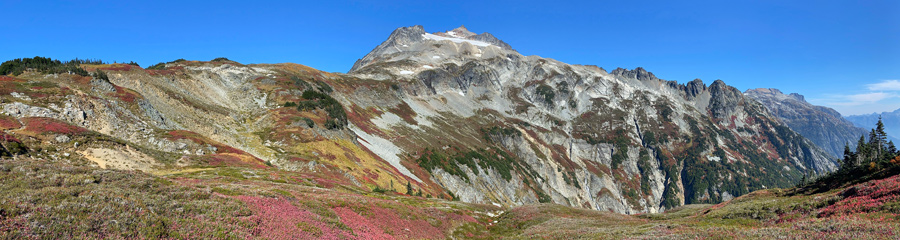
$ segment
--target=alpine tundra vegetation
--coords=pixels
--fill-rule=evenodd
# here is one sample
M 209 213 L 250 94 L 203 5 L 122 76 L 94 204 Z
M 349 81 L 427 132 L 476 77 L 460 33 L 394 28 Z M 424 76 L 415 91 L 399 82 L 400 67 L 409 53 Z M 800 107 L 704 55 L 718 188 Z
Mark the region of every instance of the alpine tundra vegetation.
M 244 64 L 221 57 L 210 61 L 178 60 L 148 66 L 88 60 L 62 61 L 41 57 L 6 60 L 0 67 L 0 238 L 351 239 L 509 239 L 634 238 L 646 239 L 747 238 L 893 238 L 900 229 L 900 159 L 881 122 L 871 132 L 856 128 L 833 110 L 806 103 L 801 95 L 784 95 L 779 90 L 757 89 L 743 93 L 722 80 L 679 82 L 660 79 L 643 68 L 606 70 L 597 66 L 569 64 L 538 56 L 525 56 L 490 33 L 476 34 L 463 27 L 444 32 L 426 32 L 422 26 L 399 27 L 346 73 L 328 73 L 298 64 Z

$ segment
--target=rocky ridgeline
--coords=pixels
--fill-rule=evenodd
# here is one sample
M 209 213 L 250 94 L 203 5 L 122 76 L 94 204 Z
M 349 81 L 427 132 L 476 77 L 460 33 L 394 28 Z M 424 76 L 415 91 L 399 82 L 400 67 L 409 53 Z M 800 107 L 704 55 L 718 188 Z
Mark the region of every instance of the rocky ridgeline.
M 66 74 L 28 73 L 4 80 L 4 87 L 14 86 L 16 94 L 3 95 L 3 112 L 29 125 L 27 119 L 57 119 L 93 132 L 54 148 L 105 166 L 117 156 L 150 156 L 156 163 L 108 165 L 150 171 L 188 171 L 216 166 L 281 169 L 325 176 L 322 187 L 346 185 L 376 191 L 397 191 L 404 185 L 424 196 L 454 198 L 467 202 L 512 206 L 543 202 L 622 213 L 657 212 L 688 203 L 717 203 L 758 189 L 792 186 L 808 172 L 823 173 L 837 168 L 830 155 L 780 122 L 764 106 L 719 79 L 708 86 L 699 79 L 684 84 L 662 80 L 642 68 L 608 71 L 595 66 L 572 65 L 536 56 L 523 56 L 489 33 L 475 34 L 463 28 L 441 33 L 427 33 L 420 25 L 396 29 L 385 41 L 356 63 L 348 74 L 326 73 L 297 64 L 264 64 L 246 65 L 229 61 L 175 61 L 153 70 L 119 66 L 91 66 L 108 72 L 109 82 Z M 29 126 L 10 132 L 42 142 L 56 133 L 33 132 Z M 90 138 L 104 139 L 105 143 L 76 144 Z
M 350 105 L 364 106 L 409 106 L 416 121 L 388 121 L 399 116 L 386 113 L 371 120 L 385 138 L 411 137 L 416 139 L 392 142 L 420 164 L 435 162 L 433 152 L 441 152 L 439 159 L 451 164 L 423 165 L 432 175 L 431 180 L 457 195 L 464 201 L 513 205 L 540 202 L 550 202 L 625 213 L 654 212 L 687 203 L 719 202 L 755 189 L 790 186 L 807 172 L 827 172 L 837 168 L 830 155 L 784 125 L 762 105 L 719 79 L 708 86 L 698 79 L 685 84 L 661 80 L 644 69 L 606 71 L 594 66 L 571 65 L 538 56 L 524 56 L 504 45 L 470 40 L 471 32 L 458 30 L 438 34 L 445 38 L 431 38 L 420 25 L 398 29 L 384 42 L 355 64 L 349 73 L 351 77 L 389 82 L 395 88 L 386 94 L 360 94 L 373 89 L 358 89 L 345 95 Z M 488 160 L 466 153 L 493 146 L 511 154 L 514 165 L 491 168 Z M 503 176 L 502 171 L 512 171 L 511 177 Z
M 758 101 L 767 107 L 769 111 L 792 129 L 810 140 L 836 158 L 842 157 L 845 144 L 849 144 L 853 150 L 860 136 L 868 136 L 868 131 L 860 127 L 855 126 L 849 121 L 843 118 L 838 112 L 833 109 L 821 106 L 816 106 L 806 102 L 804 97 L 798 93 L 784 94 L 778 89 L 759 88 L 747 90 L 744 94 Z M 874 122 L 866 126 L 875 126 Z

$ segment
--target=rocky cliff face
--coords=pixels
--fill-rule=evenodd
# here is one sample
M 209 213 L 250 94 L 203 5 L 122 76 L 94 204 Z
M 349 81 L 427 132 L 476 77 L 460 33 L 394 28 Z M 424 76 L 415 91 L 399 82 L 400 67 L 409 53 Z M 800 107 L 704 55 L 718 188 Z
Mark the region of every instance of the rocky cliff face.
M 851 148 L 855 150 L 855 145 L 860 136 L 868 135 L 868 131 L 862 128 L 854 126 L 851 122 L 841 117 L 840 113 L 833 109 L 808 103 L 802 95 L 795 93 L 787 95 L 776 89 L 759 88 L 747 90 L 745 95 L 758 101 L 767 107 L 769 111 L 792 129 L 810 140 L 827 152 L 834 158 L 842 157 L 845 144 L 850 144 Z M 869 128 L 874 127 L 874 123 L 868 124 Z
M 420 26 L 396 29 L 387 40 L 357 62 L 348 74 L 326 73 L 297 64 L 266 64 L 246 65 L 229 61 L 176 61 L 154 70 L 119 64 L 83 65 L 88 71 L 107 70 L 109 81 L 69 74 L 43 74 L 35 72 L 0 79 L 3 131 L 34 147 L 32 152 L 54 158 L 89 161 L 105 168 L 137 169 L 150 172 L 188 172 L 213 167 L 278 168 L 317 177 L 316 186 L 403 192 L 403 184 L 432 197 L 457 198 L 463 201 L 508 206 L 544 202 L 624 213 L 657 212 L 687 203 L 716 203 L 757 189 L 792 186 L 806 171 L 825 172 L 836 168 L 826 153 L 778 121 L 766 108 L 719 80 L 708 86 L 698 79 L 685 84 L 659 79 L 644 69 L 606 71 L 595 66 L 570 65 L 552 59 L 522 55 L 488 33 L 476 34 L 463 28 L 441 33 L 428 33 Z
M 719 202 L 755 189 L 790 185 L 806 171 L 825 172 L 835 169 L 835 164 L 825 152 L 775 119 L 766 108 L 719 80 L 708 86 L 698 79 L 684 85 L 659 79 L 644 69 L 617 69 L 609 73 L 597 67 L 565 64 L 551 59 L 522 55 L 505 46 L 469 38 L 470 34 L 443 34 L 437 39 L 418 26 L 400 29 L 355 65 L 347 77 L 374 80 L 390 87 L 384 92 L 375 87 L 359 87 L 342 95 L 349 105 L 359 106 L 357 114 L 373 117 L 355 124 L 368 126 L 365 131 L 373 138 L 392 139 L 406 162 L 431 174 L 418 176 L 450 191 L 464 201 L 508 205 L 538 202 L 550 202 L 625 213 L 654 212 L 686 203 Z

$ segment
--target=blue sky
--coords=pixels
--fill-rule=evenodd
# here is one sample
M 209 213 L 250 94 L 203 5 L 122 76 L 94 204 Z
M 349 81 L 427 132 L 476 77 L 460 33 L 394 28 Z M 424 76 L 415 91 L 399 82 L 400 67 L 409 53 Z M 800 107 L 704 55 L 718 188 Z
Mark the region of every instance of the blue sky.
M 664 1 L 499 1 L 488 3 L 484 1 L 214 1 L 70 1 L 2 0 L 0 60 L 38 56 L 62 59 L 81 58 L 98 58 L 108 61 L 135 61 L 144 66 L 175 59 L 204 60 L 225 57 L 244 63 L 267 63 L 294 62 L 333 72 L 346 72 L 352 64 L 384 40 L 396 27 L 423 25 L 428 32 L 446 31 L 464 24 L 472 32 L 490 32 L 524 54 L 553 58 L 568 63 L 597 65 L 606 69 L 644 67 L 661 78 L 685 82 L 701 77 L 707 84 L 718 78 L 740 89 L 767 87 L 804 94 L 810 102 L 835 108 L 843 114 L 856 114 L 895 110 L 900 105 L 900 1 L 708 1 L 686 2 Z

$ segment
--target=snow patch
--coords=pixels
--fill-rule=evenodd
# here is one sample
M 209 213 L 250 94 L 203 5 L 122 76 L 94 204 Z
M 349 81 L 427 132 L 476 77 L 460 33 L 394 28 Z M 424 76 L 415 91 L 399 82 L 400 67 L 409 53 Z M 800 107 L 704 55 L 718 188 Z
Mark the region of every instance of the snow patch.
M 423 182 L 418 177 L 414 175 L 404 166 L 400 162 L 398 155 L 402 153 L 401 149 L 388 140 L 380 137 L 369 134 L 355 126 L 356 125 L 349 125 L 350 130 L 354 132 L 360 140 L 359 143 L 386 161 L 398 170 L 402 174 L 419 182 Z
M 409 75 L 414 73 L 413 71 L 403 70 L 402 71 L 401 69 L 400 74 L 407 75 Z
M 432 56 L 432 59 L 438 59 L 442 57 L 439 56 Z
M 467 42 L 475 46 L 484 47 L 492 45 L 489 43 L 480 41 L 464 39 L 438 36 L 433 34 L 425 33 L 423 36 L 427 39 L 439 41 L 448 40 L 455 43 L 460 43 Z
M 378 117 L 371 119 L 371 122 L 375 124 L 379 128 L 384 129 L 388 129 L 396 125 L 400 125 L 409 127 L 416 130 L 420 130 L 419 126 L 415 125 L 408 124 L 401 118 L 395 114 L 390 112 L 386 112 Z
M 432 69 L 435 68 L 430 65 L 423 65 L 422 67 L 426 69 Z

